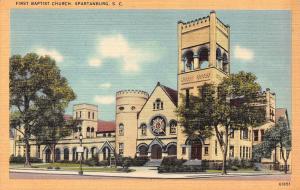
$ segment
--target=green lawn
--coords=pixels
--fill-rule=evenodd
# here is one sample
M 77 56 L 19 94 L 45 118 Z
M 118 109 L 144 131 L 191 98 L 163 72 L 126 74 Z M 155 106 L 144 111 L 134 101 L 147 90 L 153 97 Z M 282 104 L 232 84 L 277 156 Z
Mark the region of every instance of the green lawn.
M 54 167 L 58 167 L 62 168 L 67 167 L 75 167 L 79 168 L 80 164 L 76 163 L 47 163 L 45 164 L 38 165 L 34 164 L 34 165 L 40 168 L 46 168 L 50 166 Z M 82 163 L 82 167 L 88 167 L 87 165 L 83 164 Z
M 219 170 L 206 170 L 207 173 L 221 173 L 223 171 Z
M 74 163 L 48 163 L 44 164 L 42 163 L 40 164 L 32 164 L 32 168 L 30 169 L 38 170 L 40 169 L 45 170 L 49 167 L 52 167 L 53 169 L 50 170 L 54 170 L 75 171 L 79 171 L 79 168 L 80 164 Z M 122 168 L 104 167 L 97 167 L 89 166 L 84 164 L 82 165 L 83 171 L 103 172 L 125 172 L 120 170 Z M 19 169 L 24 168 L 24 164 L 10 164 L 10 168 Z M 136 170 L 130 169 L 129 172 L 132 172 Z M 59 167 L 61 169 L 56 169 L 54 168 Z
M 231 170 L 227 170 L 227 172 L 231 172 L 244 173 L 259 172 L 261 171 L 255 171 L 255 170 L 251 168 L 246 168 L 248 169 L 240 168 L 242 169 L 239 169 L 236 171 Z M 207 173 L 220 173 L 223 171 L 221 170 L 206 170 Z

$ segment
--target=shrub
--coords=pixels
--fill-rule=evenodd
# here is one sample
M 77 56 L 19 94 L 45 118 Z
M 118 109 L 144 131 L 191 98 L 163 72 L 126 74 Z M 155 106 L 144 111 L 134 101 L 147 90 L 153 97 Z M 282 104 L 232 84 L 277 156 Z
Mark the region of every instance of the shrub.
M 123 157 L 120 155 L 116 155 L 115 158 L 117 167 L 118 166 L 123 166 L 124 161 L 124 157 Z
M 109 164 L 110 163 L 106 160 L 101 160 L 103 161 L 99 161 L 97 164 L 97 166 L 108 166 Z
M 164 157 L 162 161 L 161 166 L 182 166 L 182 164 L 187 160 L 182 159 L 178 159 L 175 157 Z
M 11 155 L 10 158 L 10 163 L 25 163 L 25 157 L 21 157 L 20 155 L 16 156 Z
M 231 170 L 236 171 L 239 169 L 237 166 L 233 166 L 232 165 Z
M 245 168 L 253 168 L 254 166 L 254 162 L 250 160 L 246 160 L 245 163 Z
M 43 162 L 42 159 L 34 157 L 30 157 L 30 162 L 33 163 L 42 163 Z
M 55 167 L 55 170 L 60 170 L 60 167 L 56 166 L 58 167 Z
M 174 165 L 165 165 L 158 167 L 158 173 L 166 173 L 183 172 L 202 172 L 206 170 L 201 166 L 191 165 L 192 166 L 180 165 L 182 166 L 176 165 L 178 166 Z
M 245 159 L 241 159 L 240 163 L 240 167 L 243 168 L 245 168 L 246 162 L 246 160 Z
M 10 163 L 25 163 L 25 159 L 26 161 L 25 157 L 19 155 L 17 156 L 11 155 L 10 158 Z M 42 159 L 41 159 L 34 157 L 30 157 L 30 162 L 33 163 L 41 163 L 43 162 Z
M 94 166 L 98 165 L 99 162 L 98 158 L 91 158 L 89 159 L 84 161 L 84 165 L 85 164 L 89 166 Z
M 133 165 L 131 166 L 143 166 L 147 161 L 148 163 L 149 159 L 147 156 L 142 156 L 140 157 L 136 157 L 133 159 L 131 164 Z
M 240 164 L 240 168 L 252 168 L 254 166 L 253 161 L 244 159 L 241 159 Z
M 206 170 L 209 168 L 209 164 L 208 160 L 202 160 L 202 167 L 205 171 Z
M 256 166 L 254 167 L 254 171 L 261 171 L 260 167 Z
M 217 170 L 222 170 L 222 163 L 216 162 L 214 162 L 212 168 L 212 169 Z
M 53 169 L 53 167 L 52 166 L 48 166 L 47 169 Z
M 236 157 L 233 161 L 232 165 L 234 166 L 241 167 L 241 163 L 239 159 L 237 158 Z
M 132 160 L 133 159 L 127 158 L 126 158 L 123 163 L 123 166 L 121 167 L 125 168 L 129 168 L 131 166 Z

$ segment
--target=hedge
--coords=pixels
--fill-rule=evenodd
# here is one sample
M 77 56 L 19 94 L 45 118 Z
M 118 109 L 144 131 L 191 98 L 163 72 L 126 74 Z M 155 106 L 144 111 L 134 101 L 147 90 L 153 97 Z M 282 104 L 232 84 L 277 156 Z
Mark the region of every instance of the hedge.
M 25 163 L 25 159 L 26 161 L 25 157 L 19 155 L 17 156 L 11 155 L 10 158 L 9 162 L 12 163 Z M 30 162 L 33 163 L 41 163 L 43 162 L 42 159 L 41 159 L 34 157 L 30 157 Z

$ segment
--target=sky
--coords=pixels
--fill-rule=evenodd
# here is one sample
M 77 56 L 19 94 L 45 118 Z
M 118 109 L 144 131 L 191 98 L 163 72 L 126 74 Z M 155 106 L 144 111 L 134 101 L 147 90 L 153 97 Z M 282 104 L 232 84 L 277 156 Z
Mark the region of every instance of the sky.
M 180 19 L 184 22 L 207 16 L 211 10 L 65 10 L 12 9 L 11 14 L 11 55 L 19 54 L 24 56 L 27 52 L 35 52 L 41 55 L 49 55 L 56 60 L 63 76 L 67 79 L 77 96 L 76 100 L 72 101 L 66 110 L 67 114 L 72 114 L 72 105 L 80 103 L 88 103 L 98 105 L 100 120 L 115 120 L 115 93 L 120 90 L 127 89 L 137 89 L 146 91 L 150 94 L 158 81 L 167 86 L 176 89 L 177 83 L 177 23 Z M 255 73 L 263 89 L 269 88 L 276 93 L 277 107 L 287 108 L 290 115 L 291 111 L 291 15 L 289 11 L 225 11 L 217 10 L 217 16 L 223 23 L 231 25 L 231 39 L 230 43 L 231 53 L 231 72 L 235 73 L 242 70 Z

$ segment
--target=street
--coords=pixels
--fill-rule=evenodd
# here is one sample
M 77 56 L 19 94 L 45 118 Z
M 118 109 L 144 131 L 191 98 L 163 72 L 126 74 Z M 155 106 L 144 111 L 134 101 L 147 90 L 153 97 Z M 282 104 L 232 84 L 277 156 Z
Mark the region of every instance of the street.
M 100 176 L 98 176 L 82 175 L 84 176 L 67 174 L 66 175 L 56 174 L 26 173 L 10 172 L 10 179 L 58 179 L 56 180 L 64 179 L 62 180 L 69 179 L 86 179 L 90 180 L 97 179 L 111 179 L 122 180 L 135 179 L 137 178 L 121 177 Z M 195 176 L 195 178 L 183 179 L 178 179 L 181 180 L 232 180 L 272 180 L 285 181 L 289 181 L 290 179 L 290 174 L 286 175 L 282 174 L 277 174 L 279 175 L 266 175 L 246 176 L 223 176 L 205 177 L 201 177 L 201 175 Z M 161 180 L 159 179 L 142 179 L 145 180 Z

